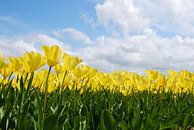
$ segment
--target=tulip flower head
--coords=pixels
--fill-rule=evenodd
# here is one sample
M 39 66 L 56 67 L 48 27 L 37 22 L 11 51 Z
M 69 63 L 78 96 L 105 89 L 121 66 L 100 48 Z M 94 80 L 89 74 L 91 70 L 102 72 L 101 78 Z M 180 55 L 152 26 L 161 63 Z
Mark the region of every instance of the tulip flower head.
M 12 72 L 14 72 L 18 71 L 23 67 L 22 58 L 20 57 L 14 57 L 16 58 L 12 57 L 9 57 L 9 66 Z
M 1 71 L 1 67 L 2 69 L 5 64 L 5 58 L 4 58 L 2 53 L 0 51 L 0 69 Z
M 62 47 L 61 49 L 59 46 L 55 45 L 53 46 L 49 47 L 51 46 L 44 46 L 42 47 L 44 54 L 46 60 L 48 65 L 51 67 L 52 67 L 60 63 L 61 63 L 63 55 Z
M 77 57 L 68 55 L 69 54 L 64 53 L 63 62 L 64 60 L 64 69 L 69 71 L 70 70 L 74 69 L 76 66 L 82 62 L 82 60 Z
M 40 53 L 30 52 L 26 52 L 23 57 L 23 65 L 25 72 L 30 73 L 36 70 L 45 64 L 44 61 L 44 60 Z

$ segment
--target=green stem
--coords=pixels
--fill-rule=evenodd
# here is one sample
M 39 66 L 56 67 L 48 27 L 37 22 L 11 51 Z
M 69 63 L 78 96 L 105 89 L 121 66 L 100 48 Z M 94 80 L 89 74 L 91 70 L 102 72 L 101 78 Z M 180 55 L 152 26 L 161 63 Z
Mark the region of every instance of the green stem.
M 22 81 L 23 82 L 23 86 L 19 86 L 22 87 L 20 88 L 24 90 L 21 91 L 21 100 L 19 105 L 18 120 L 17 124 L 17 128 L 21 128 L 22 120 L 22 118 L 25 118 L 20 115 L 22 115 L 22 111 L 24 106 L 24 101 L 25 103 L 26 98 L 24 97 L 26 92 L 25 87 L 25 83 L 26 85 L 28 78 L 29 74 L 28 72 L 25 76 L 24 73 L 24 71 L 21 76 L 20 80 L 23 80 L 23 78 L 21 77 L 26 76 L 24 78 L 24 82 Z M 16 98 L 17 101 L 19 97 L 19 93 Z M 15 108 L 15 105 L 14 106 Z
M 10 89 L 12 80 L 10 80 L 13 73 L 14 72 L 12 72 L 9 77 L 8 80 L 8 85 L 7 83 L 8 87 L 8 88 L 5 94 L 5 98 L 7 96 Z
M 5 92 L 3 91 L 4 89 L 4 84 L 3 83 L 5 79 L 5 77 L 3 77 L 3 78 L 0 85 L 0 89 L 2 90 L 1 93 Z
M 63 84 L 65 80 L 65 78 L 67 74 L 67 70 L 66 70 L 63 77 L 62 81 L 61 86 L 59 84 L 58 89 L 58 95 L 61 95 L 63 90 L 64 90 L 64 88 Z M 61 105 L 63 100 L 63 96 L 59 96 L 59 104 Z
M 12 71 L 8 78 L 8 80 L 9 82 L 13 73 Z
M 61 87 L 63 87 L 63 85 L 65 78 L 67 74 L 67 70 L 66 70 L 63 77 L 62 82 L 61 86 L 62 85 Z
M 49 77 L 51 70 L 52 67 L 50 65 L 49 69 L 46 80 L 45 88 L 44 101 L 44 110 L 46 110 L 47 99 L 48 87 L 48 83 Z

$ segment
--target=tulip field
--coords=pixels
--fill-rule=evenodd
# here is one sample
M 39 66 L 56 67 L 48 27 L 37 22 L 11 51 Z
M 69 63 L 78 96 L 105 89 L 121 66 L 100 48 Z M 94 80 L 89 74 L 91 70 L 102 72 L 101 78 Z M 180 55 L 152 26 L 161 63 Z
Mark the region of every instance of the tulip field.
M 165 74 L 156 70 L 145 70 L 145 75 L 126 71 L 102 72 L 85 64 L 82 60 L 75 56 L 65 53 L 58 45 L 53 46 L 42 46 L 42 53 L 34 52 L 26 52 L 20 57 L 9 56 L 5 58 L 0 52 L 0 130 L 164 130 L 168 129 L 179 130 L 193 129 L 194 125 L 194 73 L 186 70 L 179 71 L 170 70 Z

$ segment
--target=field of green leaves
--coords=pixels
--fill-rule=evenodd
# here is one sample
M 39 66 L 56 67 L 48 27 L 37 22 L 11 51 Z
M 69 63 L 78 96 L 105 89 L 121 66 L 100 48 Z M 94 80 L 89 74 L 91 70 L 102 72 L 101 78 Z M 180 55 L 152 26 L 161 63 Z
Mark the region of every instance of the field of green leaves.
M 12 129 L 17 130 L 98 130 L 150 130 L 175 129 L 179 130 L 192 129 L 194 126 L 194 73 L 185 70 L 178 72 L 171 70 L 165 75 L 155 70 L 146 70 L 146 75 L 142 75 L 135 73 L 124 71 L 117 71 L 110 73 L 100 72 L 93 68 L 84 64 L 78 57 L 67 55 L 60 47 L 56 46 L 42 46 L 44 55 L 36 52 L 27 52 L 21 57 L 9 57 L 6 60 L 0 52 L 0 129 L 4 130 L 8 130 Z

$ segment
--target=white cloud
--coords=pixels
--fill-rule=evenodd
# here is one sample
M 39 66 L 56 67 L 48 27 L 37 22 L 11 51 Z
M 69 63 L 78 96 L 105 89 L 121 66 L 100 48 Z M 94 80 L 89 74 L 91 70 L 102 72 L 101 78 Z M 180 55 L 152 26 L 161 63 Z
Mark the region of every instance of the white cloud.
M 177 36 L 170 38 L 164 38 L 159 36 L 149 29 L 146 29 L 142 35 L 138 35 L 130 36 L 120 39 L 109 37 L 99 37 L 96 41 L 96 43 L 81 50 L 77 55 L 80 55 L 88 64 L 101 69 L 102 70 L 110 71 L 115 70 L 126 69 L 132 71 L 142 72 L 146 69 L 158 69 L 162 71 L 166 71 L 169 69 L 181 70 L 182 69 L 194 70 L 193 68 L 194 64 L 194 40 L 193 38 Z
M 159 30 L 165 32 L 177 34 L 187 36 L 187 35 L 192 36 L 194 33 L 193 29 L 194 29 L 193 23 L 194 25 L 194 18 L 193 20 L 194 14 L 194 1 L 192 0 L 149 0 L 145 1 L 139 0 L 135 0 L 136 2 L 136 6 L 140 9 L 143 14 L 143 15 L 147 17 L 153 21 L 151 26 L 153 26 L 157 28 Z
M 59 40 L 44 34 L 39 34 L 35 36 L 32 41 L 34 42 L 35 46 L 37 46 L 41 47 L 43 45 L 50 45 L 48 46 L 56 45 L 60 46 L 62 48 L 64 49 L 62 50 L 69 51 L 71 48 L 68 44 L 63 42 Z
M 36 48 L 34 48 L 32 44 L 28 43 L 27 43 L 23 40 L 18 40 L 16 41 L 12 39 L 7 39 L 1 38 L 0 41 L 0 47 L 1 45 L 0 51 L 3 52 L 4 55 L 7 56 L 18 56 L 22 55 L 25 51 L 37 51 Z
M 109 71 L 125 69 L 129 71 L 144 72 L 145 69 L 158 69 L 162 71 L 166 71 L 169 69 L 181 70 L 182 69 L 194 70 L 193 68 L 194 64 L 194 38 L 184 37 L 178 35 L 174 37 L 169 38 L 165 38 L 158 35 L 151 29 L 144 29 L 142 34 L 130 36 L 127 36 L 123 38 L 116 38 L 110 37 L 100 36 L 95 40 L 93 44 L 89 44 L 83 48 L 77 49 L 77 51 L 72 51 L 70 46 L 56 39 L 44 34 L 39 34 L 32 37 L 20 38 L 15 39 L 1 38 L 0 41 L 1 51 L 7 56 L 11 55 L 14 56 L 22 55 L 26 51 L 41 51 L 40 46 L 45 45 L 50 45 L 57 44 L 62 47 L 63 47 L 66 52 L 76 55 L 83 59 L 85 63 L 97 68 L 102 71 Z
M 107 30 L 115 31 L 115 29 L 121 33 L 121 32 L 134 34 L 139 34 L 143 30 L 146 28 L 152 28 L 152 29 L 156 28 L 159 32 L 170 33 L 187 36 L 193 36 L 194 32 L 194 18 L 193 20 L 194 14 L 194 1 L 192 0 L 137 0 L 105 0 L 104 3 L 98 4 L 95 6 L 97 17 L 99 22 L 105 25 L 109 29 Z
M 149 19 L 144 17 L 142 13 L 134 4 L 134 0 L 104 0 L 106 1 L 102 4 L 97 4 L 95 8 L 96 10 L 97 17 L 99 22 L 103 24 L 108 28 L 112 30 L 111 31 L 115 29 L 121 31 L 125 34 L 126 33 L 132 32 L 133 33 L 138 33 L 142 31 L 145 27 L 149 27 L 149 23 L 150 21 Z
M 87 63 L 102 70 L 111 71 L 117 69 L 126 69 L 130 71 L 135 71 L 142 72 L 146 69 L 157 69 L 164 71 L 171 69 L 179 70 L 184 69 L 193 70 L 194 62 L 194 38 L 192 37 L 194 33 L 194 0 L 167 0 L 169 1 L 161 0 L 148 0 L 144 1 L 140 0 L 104 0 L 106 1 L 96 4 L 95 8 L 97 17 L 97 22 L 106 27 L 112 34 L 108 36 L 100 36 L 95 40 L 93 44 L 81 49 L 77 53 L 77 55 L 81 56 Z
M 92 18 L 94 17 L 91 17 L 88 13 L 80 12 L 80 16 L 86 24 L 89 24 L 92 28 L 93 26 L 93 28 L 97 26 L 96 21 Z
M 0 50 L 6 57 L 9 56 L 21 56 L 23 53 L 27 51 L 28 52 L 33 51 L 37 52 L 41 52 L 41 46 L 44 45 L 52 45 L 56 44 L 63 48 L 64 51 L 69 52 L 70 52 L 70 46 L 54 38 L 47 36 L 49 35 L 42 34 L 38 34 L 38 35 L 26 37 L 27 38 L 18 38 L 20 37 L 14 38 L 0 38 Z
M 67 37 L 72 39 L 73 40 L 79 41 L 84 43 L 85 44 L 91 44 L 92 43 L 90 37 L 83 32 L 80 31 L 73 28 L 64 28 L 66 29 L 57 30 L 59 31 L 54 31 L 54 35 L 59 38 L 60 37 Z

